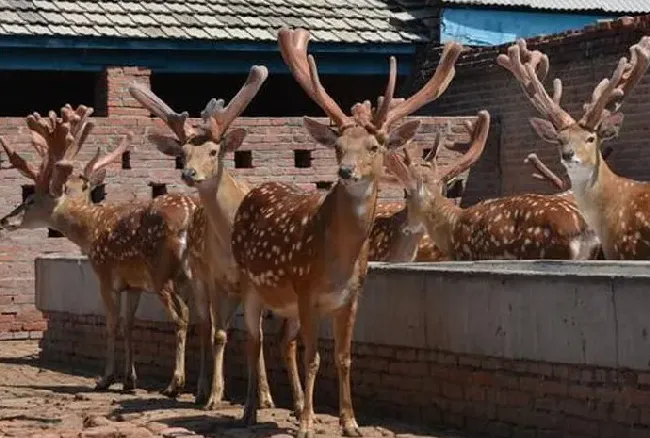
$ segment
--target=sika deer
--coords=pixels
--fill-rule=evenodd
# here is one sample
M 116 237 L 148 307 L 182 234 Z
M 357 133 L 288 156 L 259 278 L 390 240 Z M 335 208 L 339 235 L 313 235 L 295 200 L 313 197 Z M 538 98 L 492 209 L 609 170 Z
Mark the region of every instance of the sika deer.
M 650 64 L 650 37 L 643 36 L 638 43 L 630 47 L 631 59 L 621 58 L 611 78 L 602 80 L 593 92 L 591 101 L 585 104 L 583 116 L 577 121 L 559 106 L 563 88 L 560 79 L 555 79 L 553 97 L 548 95 L 542 82 L 547 74 L 549 64 L 548 57 L 539 51 L 528 51 L 524 40 L 520 40 L 508 49 L 508 55 L 499 55 L 497 62 L 512 73 L 520 83 L 527 97 L 544 119 L 532 118 L 531 122 L 538 135 L 547 142 L 557 145 L 562 163 L 567 169 L 576 203 L 588 223 L 596 232 L 602 243 L 603 253 L 607 259 L 647 259 L 650 255 L 650 224 L 647 213 L 650 203 L 650 184 L 620 177 L 611 170 L 601 155 L 600 147 L 603 142 L 617 136 L 624 116 L 619 111 L 624 99 L 642 78 Z
M 202 121 L 196 125 L 189 122 L 187 112 L 177 114 L 149 89 L 139 84 L 133 84 L 129 89 L 132 96 L 152 113 L 162 119 L 175 135 L 151 134 L 148 139 L 164 154 L 183 157 L 185 164 L 181 174 L 183 181 L 189 186 L 197 189 L 201 202 L 192 218 L 189 231 L 189 264 L 194 275 L 194 289 L 202 308 L 211 308 L 214 331 L 213 347 L 214 371 L 211 390 L 205 408 L 214 408 L 222 400 L 224 387 L 223 360 L 227 339 L 227 330 L 235 310 L 241 300 L 241 275 L 233 256 L 231 245 L 232 226 L 236 210 L 249 189 L 243 181 L 236 180 L 224 167 L 224 158 L 227 152 L 233 152 L 241 145 L 246 134 L 245 130 L 238 128 L 227 131 L 232 122 L 240 115 L 255 96 L 269 73 L 265 66 L 252 66 L 246 82 L 238 93 L 224 109 L 224 100 L 211 99 L 202 113 Z M 265 407 L 273 407 L 273 402 L 267 380 L 263 354 L 259 354 L 260 396 Z M 201 316 L 201 363 L 205 364 L 211 330 L 205 311 Z
M 429 234 L 444 253 L 454 260 L 517 259 L 579 259 L 592 258 L 597 244 L 586 228 L 586 224 L 574 204 L 561 196 L 527 194 L 486 200 L 464 209 L 456 205 L 441 194 L 441 188 L 445 181 L 463 172 L 479 159 L 487 139 L 490 119 L 487 111 L 480 111 L 475 126 L 471 127 L 472 141 L 470 148 L 457 162 L 441 170 L 435 160 L 438 144 L 422 162 L 414 162 L 407 152 L 404 159 L 395 153 L 389 155 L 386 163 L 389 170 L 399 178 L 414 198 L 421 219 Z
M 369 101 L 353 106 L 352 117 L 347 116 L 321 85 L 313 57 L 307 55 L 309 33 L 304 29 L 293 30 L 281 29 L 278 34 L 280 50 L 284 60 L 303 89 L 323 110 L 334 123 L 336 130 L 305 116 L 303 124 L 313 139 L 335 151 L 339 168 L 337 181 L 326 195 L 304 191 L 295 185 L 273 182 L 261 184 L 246 194 L 236 214 L 232 238 L 233 254 L 247 280 L 244 298 L 245 321 L 248 334 L 248 357 L 249 377 L 244 422 L 250 424 L 256 422 L 258 402 L 256 370 L 261 341 L 261 314 L 265 306 L 292 321 L 298 318 L 305 349 L 305 394 L 303 398 L 299 380 L 291 379 L 296 410 L 301 410 L 298 438 L 313 437 L 313 395 L 315 379 L 319 366 L 317 343 L 319 316 L 333 315 L 336 365 L 338 370 L 340 420 L 345 436 L 360 436 L 352 405 L 350 386 L 350 344 L 356 315 L 358 295 L 365 279 L 368 259 L 368 237 L 373 223 L 378 189 L 378 181 L 383 169 L 383 157 L 388 150 L 402 147 L 412 139 L 420 125 L 420 121 L 410 121 L 392 130 L 392 125 L 443 93 L 454 76 L 454 65 L 462 48 L 456 43 L 447 43 L 436 73 L 431 80 L 415 95 L 391 108 L 396 78 L 396 61 L 391 56 L 389 81 L 384 98 L 374 112 Z M 297 330 L 285 334 L 284 354 L 286 362 L 295 361 L 295 338 Z
M 187 290 L 183 262 L 188 221 L 196 205 L 191 197 L 177 195 L 164 195 L 150 202 L 93 205 L 90 198 L 91 190 L 106 177 L 106 167 L 129 147 L 130 135 L 108 155 L 100 158 L 100 150 L 85 166 L 82 173 L 73 175 L 73 161 L 93 127 L 88 118 L 93 112 L 92 108 L 80 106 L 75 111 L 67 104 L 62 110 L 60 119 L 52 110 L 46 119 L 35 113 L 26 118 L 32 136 L 32 145 L 43 160 L 37 170 L 1 139 L 0 143 L 6 152 L 10 162 L 21 174 L 35 182 L 35 193 L 0 221 L 1 226 L 8 229 L 51 227 L 61 232 L 87 255 L 100 283 L 101 295 L 106 307 L 107 346 L 105 373 L 96 386 L 97 391 L 106 389 L 115 381 L 115 339 L 120 313 L 121 291 L 127 291 L 127 307 L 124 331 L 125 339 L 125 361 L 124 390 L 136 388 L 136 378 L 131 334 L 133 319 L 142 291 L 153 290 L 158 294 L 176 326 L 176 360 L 173 378 L 165 393 L 175 394 L 183 387 L 185 377 L 184 362 L 185 342 L 189 316 L 187 306 L 178 294 Z

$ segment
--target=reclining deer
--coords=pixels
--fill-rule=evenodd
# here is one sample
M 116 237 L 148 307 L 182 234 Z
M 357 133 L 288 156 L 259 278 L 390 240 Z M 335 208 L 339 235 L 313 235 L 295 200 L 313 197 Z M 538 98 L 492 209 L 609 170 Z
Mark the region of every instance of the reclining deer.
M 193 288 L 204 303 L 202 307 L 211 309 L 214 330 L 213 351 L 213 375 L 211 395 L 205 407 L 216 407 L 223 397 L 224 384 L 223 363 L 228 328 L 235 310 L 241 301 L 241 274 L 233 256 L 231 245 L 232 226 L 236 211 L 245 195 L 250 190 L 245 182 L 237 180 L 223 167 L 226 153 L 235 151 L 243 142 L 247 131 L 240 128 L 228 129 L 256 95 L 268 74 L 266 67 L 253 66 L 245 83 L 235 97 L 224 108 L 224 100 L 211 99 L 202 113 L 202 120 L 195 124 L 188 120 L 188 112 L 177 114 L 147 87 L 137 83 L 132 84 L 129 89 L 131 95 L 153 114 L 160 118 L 172 132 L 174 136 L 158 133 L 149 135 L 149 139 L 163 154 L 184 157 L 184 167 L 181 173 L 182 180 L 189 186 L 197 189 L 200 202 L 191 220 L 188 236 L 188 261 L 194 275 Z M 264 407 L 273 407 L 273 402 L 267 380 L 263 354 L 259 354 L 260 397 Z M 201 338 L 210 339 L 211 326 L 204 322 L 201 327 Z M 202 354 L 201 364 L 207 359 Z
M 589 231 L 576 206 L 563 196 L 530 194 L 505 197 L 486 200 L 464 209 L 456 205 L 440 193 L 443 183 L 470 168 L 479 159 L 487 139 L 490 119 L 487 111 L 481 111 L 474 126 L 469 128 L 472 132 L 472 143 L 468 151 L 455 163 L 443 169 L 435 162 L 439 141 L 433 147 L 430 154 L 422 160 L 414 161 L 406 150 L 405 156 L 395 153 L 389 155 L 386 163 L 389 170 L 400 179 L 413 198 L 422 222 L 433 239 L 445 254 L 454 260 L 525 259 L 583 259 L 594 258 L 599 243 Z
M 124 329 L 125 357 L 124 390 L 134 389 L 137 385 L 131 333 L 134 315 L 142 292 L 153 290 L 159 296 L 176 327 L 176 360 L 172 381 L 164 392 L 169 395 L 175 395 L 182 389 L 185 379 L 185 345 L 189 316 L 188 308 L 181 295 L 188 296 L 187 273 L 183 264 L 187 227 L 196 202 L 190 197 L 181 195 L 163 195 L 150 202 L 93 205 L 90 195 L 92 190 L 104 180 L 107 166 L 129 147 L 130 135 L 108 155 L 100 157 L 100 150 L 85 166 L 81 173 L 74 173 L 73 161 L 94 126 L 88 119 L 94 110 L 83 105 L 74 110 L 67 104 L 62 110 L 59 118 L 52 110 L 46 118 L 35 113 L 26 119 L 32 138 L 32 145 L 42 160 L 37 168 L 25 160 L 4 141 L 0 140 L 11 164 L 25 177 L 34 181 L 36 192 L 0 221 L 1 227 L 11 230 L 19 228 L 52 228 L 61 232 L 87 255 L 100 284 L 101 295 L 106 309 L 107 342 L 105 372 L 96 385 L 97 390 L 105 390 L 115 381 L 115 340 L 120 314 L 121 291 L 126 291 L 126 315 Z
M 623 120 L 623 114 L 619 111 L 624 99 L 642 78 L 650 65 L 650 37 L 643 36 L 638 43 L 630 47 L 631 59 L 621 58 L 611 78 L 602 80 L 594 89 L 591 100 L 583 106 L 584 112 L 581 118 L 577 121 L 561 107 L 562 84 L 559 78 L 553 81 L 553 97 L 549 96 L 542 83 L 548 72 L 549 63 L 548 57 L 538 50 L 530 51 L 523 39 L 508 48 L 508 54 L 499 55 L 497 62 L 512 73 L 520 83 L 525 94 L 536 109 L 544 118 L 531 118 L 531 125 L 542 139 L 558 147 L 562 163 L 567 169 L 576 203 L 588 223 L 596 232 L 602 244 L 603 253 L 607 259 L 635 259 L 644 260 L 650 258 L 650 224 L 647 211 L 650 206 L 650 187 L 647 183 L 620 177 L 611 170 L 601 155 L 600 149 L 603 142 L 616 137 Z
M 299 326 L 285 333 L 285 360 L 295 360 L 295 338 L 299 329 L 304 343 L 305 385 L 304 398 L 299 380 L 291 379 L 295 405 L 300 412 L 299 438 L 313 437 L 313 390 L 319 363 L 317 344 L 320 316 L 332 315 L 335 344 L 335 356 L 339 379 L 340 421 L 344 434 L 351 437 L 360 435 L 352 406 L 350 386 L 350 343 L 356 315 L 358 295 L 365 279 L 368 259 L 368 238 L 374 219 L 379 179 L 383 169 L 383 158 L 388 150 L 402 147 L 411 140 L 420 124 L 418 120 L 409 121 L 394 129 L 392 125 L 440 95 L 446 89 L 454 75 L 454 65 L 462 47 L 454 43 L 447 44 L 436 73 L 423 89 L 410 98 L 394 106 L 390 104 L 394 92 L 396 75 L 395 59 L 391 58 L 389 83 L 381 104 L 374 112 L 369 101 L 353 106 L 352 117 L 347 116 L 326 92 L 319 79 L 314 59 L 307 55 L 309 33 L 301 28 L 293 31 L 283 29 L 277 34 L 281 53 L 296 80 L 334 123 L 335 130 L 310 118 L 304 117 L 304 126 L 315 141 L 335 151 L 339 168 L 337 181 L 327 193 L 307 192 L 294 185 L 276 182 L 263 183 L 247 193 L 237 211 L 232 236 L 233 254 L 244 275 L 244 316 L 248 337 L 248 389 L 243 421 L 248 424 L 255 423 L 257 415 L 257 364 L 262 338 L 260 319 L 264 306 L 292 321 L 299 320 Z

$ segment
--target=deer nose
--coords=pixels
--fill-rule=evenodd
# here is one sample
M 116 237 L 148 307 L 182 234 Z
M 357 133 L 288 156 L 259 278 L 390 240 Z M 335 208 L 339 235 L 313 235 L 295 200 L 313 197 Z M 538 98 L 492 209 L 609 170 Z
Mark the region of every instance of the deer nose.
M 193 181 L 196 175 L 196 173 L 195 169 L 191 168 L 186 168 L 182 170 L 181 175 L 182 179 L 189 182 Z
M 340 178 L 345 180 L 350 179 L 353 175 L 354 170 L 354 166 L 352 165 L 341 165 L 339 169 L 338 174 Z
M 566 161 L 570 161 L 575 156 L 575 152 L 572 150 L 568 151 L 563 151 L 561 154 L 561 156 L 562 160 Z

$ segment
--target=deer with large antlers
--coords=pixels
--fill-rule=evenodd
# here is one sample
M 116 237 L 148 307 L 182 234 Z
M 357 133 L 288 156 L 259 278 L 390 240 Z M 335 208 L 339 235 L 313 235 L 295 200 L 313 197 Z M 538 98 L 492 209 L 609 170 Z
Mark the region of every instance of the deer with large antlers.
M 96 386 L 97 390 L 107 389 L 115 380 L 115 340 L 120 314 L 121 291 L 126 291 L 126 315 L 124 329 L 125 357 L 124 390 L 134 389 L 137 383 L 134 361 L 131 331 L 134 317 L 142 291 L 153 290 L 159 295 L 169 315 L 176 325 L 176 361 L 172 381 L 164 392 L 170 395 L 177 393 L 183 387 L 185 376 L 184 362 L 186 333 L 189 321 L 189 313 L 183 298 L 188 293 L 182 264 L 188 223 L 195 206 L 193 198 L 180 195 L 165 195 L 148 202 L 94 205 L 89 194 L 106 177 L 106 167 L 129 147 L 130 135 L 110 153 L 102 157 L 99 150 L 78 175 L 74 173 L 73 162 L 94 125 L 88 118 L 94 109 L 81 105 L 75 111 L 67 104 L 61 111 L 60 118 L 52 110 L 46 118 L 35 113 L 26 119 L 32 138 L 32 145 L 43 160 L 37 168 L 25 160 L 4 141 L 0 140 L 11 164 L 24 176 L 34 181 L 36 192 L 0 221 L 1 227 L 11 230 L 19 228 L 53 228 L 61 232 L 87 255 L 100 284 L 101 295 L 106 308 L 107 345 L 105 371 Z
M 445 254 L 454 260 L 517 259 L 583 259 L 592 258 L 597 246 L 575 204 L 561 196 L 528 194 L 486 200 L 464 209 L 458 206 L 441 194 L 441 186 L 447 180 L 460 174 L 472 166 L 479 159 L 487 139 L 490 119 L 487 111 L 481 111 L 474 126 L 468 127 L 472 132 L 472 142 L 468 151 L 455 163 L 441 169 L 435 159 L 440 143 L 440 137 L 429 155 L 422 160 L 414 160 L 406 150 L 403 157 L 398 153 L 389 154 L 386 167 L 403 182 L 405 187 L 413 196 L 421 219 L 429 234 Z
M 305 397 L 298 379 L 291 380 L 295 406 L 300 416 L 299 438 L 313 437 L 313 396 L 315 379 L 319 366 L 317 341 L 320 316 L 332 315 L 335 343 L 335 356 L 339 379 L 340 423 L 346 436 L 360 436 L 352 405 L 350 385 L 350 345 L 357 309 L 358 296 L 366 276 L 368 257 L 368 237 L 373 221 L 384 156 L 388 150 L 402 147 L 412 139 L 420 125 L 420 121 L 409 121 L 394 129 L 392 125 L 442 94 L 454 76 L 454 65 L 461 51 L 460 44 L 447 43 L 434 77 L 416 95 L 391 106 L 396 82 L 396 61 L 391 56 L 388 86 L 377 108 L 373 110 L 369 101 L 354 105 L 351 117 L 345 114 L 322 86 L 313 57 L 307 55 L 309 31 L 280 29 L 278 38 L 281 54 L 296 80 L 313 101 L 317 103 L 334 124 L 335 129 L 305 116 L 303 125 L 315 141 L 335 151 L 338 164 L 338 180 L 326 194 L 305 191 L 294 185 L 272 182 L 259 185 L 245 196 L 236 214 L 232 238 L 233 253 L 247 280 L 244 291 L 244 317 L 248 336 L 248 391 L 243 421 L 249 425 L 257 419 L 257 363 L 262 338 L 261 317 L 264 306 L 298 324 L 283 335 L 292 341 L 284 344 L 284 360 L 295 360 L 295 338 L 300 330 L 305 348 Z
M 591 100 L 583 106 L 584 112 L 581 118 L 577 121 L 561 107 L 562 84 L 560 79 L 553 80 L 553 97 L 549 96 L 543 84 L 549 68 L 548 56 L 537 50 L 529 51 L 523 39 L 508 48 L 508 53 L 499 55 L 496 61 L 514 75 L 531 103 L 543 118 L 530 118 L 531 124 L 542 139 L 558 147 L 563 165 L 567 169 L 576 203 L 590 227 L 595 230 L 601 242 L 604 255 L 608 259 L 647 259 L 650 255 L 650 225 L 646 212 L 650 204 L 650 184 L 619 177 L 609 167 L 603 158 L 600 149 L 602 143 L 617 136 L 623 119 L 620 109 L 624 99 L 642 78 L 650 65 L 650 37 L 645 36 L 630 48 L 631 59 L 621 57 L 611 78 L 602 80 L 594 89 Z
M 241 301 L 241 275 L 231 249 L 231 238 L 235 213 L 244 197 L 250 190 L 245 182 L 236 180 L 223 166 L 226 153 L 235 151 L 243 142 L 246 131 L 240 128 L 228 129 L 253 99 L 268 76 L 268 72 L 265 66 L 253 66 L 245 83 L 235 97 L 224 107 L 225 101 L 211 98 L 202 113 L 202 119 L 197 123 L 191 123 L 186 112 L 178 114 L 148 88 L 138 83 L 132 84 L 129 89 L 131 95 L 153 114 L 160 118 L 172 132 L 172 136 L 159 133 L 149 135 L 149 140 L 164 154 L 183 157 L 185 164 L 180 176 L 188 186 L 196 188 L 201 201 L 191 221 L 188 244 L 188 262 L 192 269 L 195 293 L 204 304 L 200 307 L 211 308 L 214 329 L 213 350 L 213 375 L 212 386 L 206 408 L 214 407 L 222 400 L 224 387 L 223 366 L 224 353 L 227 341 L 227 330 L 235 310 Z M 272 407 L 273 403 L 267 379 L 263 354 L 259 354 L 258 366 L 260 397 L 264 406 Z M 202 344 L 210 338 L 211 328 L 205 318 L 201 331 Z M 201 363 L 207 360 L 202 353 Z

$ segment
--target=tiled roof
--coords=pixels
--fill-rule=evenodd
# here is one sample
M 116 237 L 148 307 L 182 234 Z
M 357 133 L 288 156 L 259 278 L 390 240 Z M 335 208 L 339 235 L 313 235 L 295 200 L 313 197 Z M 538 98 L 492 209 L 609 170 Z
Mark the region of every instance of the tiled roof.
M 580 11 L 578 10 L 601 11 L 611 13 L 645 13 L 650 12 L 650 2 L 647 0 L 443 0 L 443 3 L 450 4 L 495 6 L 506 7 L 528 7 L 536 9 L 565 10 Z
M 414 20 L 393 19 L 394 14 L 408 11 L 393 0 L 150 0 L 137 1 L 129 0 L 0 0 L 0 35 L 22 35 L 181 39 L 204 40 L 275 41 L 277 30 L 282 26 L 307 28 L 312 32 L 312 41 L 359 43 L 408 43 L 426 41 L 429 34 L 426 26 Z

